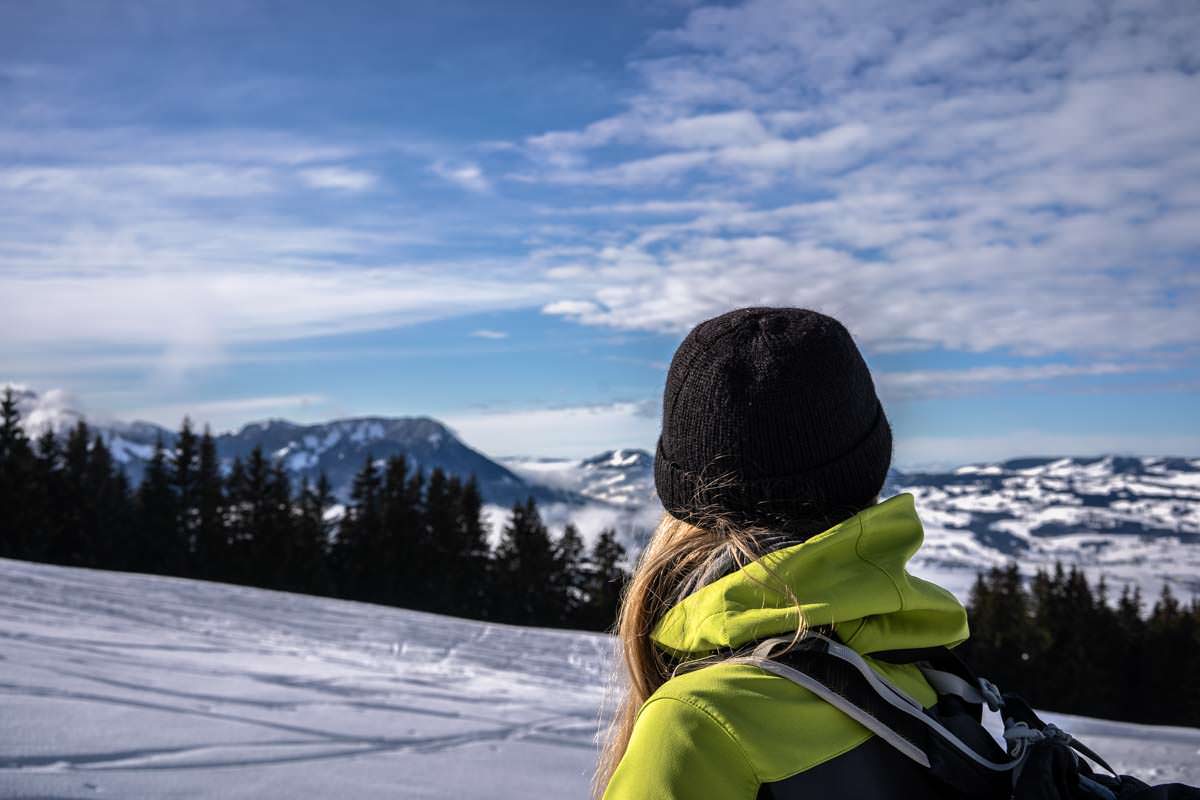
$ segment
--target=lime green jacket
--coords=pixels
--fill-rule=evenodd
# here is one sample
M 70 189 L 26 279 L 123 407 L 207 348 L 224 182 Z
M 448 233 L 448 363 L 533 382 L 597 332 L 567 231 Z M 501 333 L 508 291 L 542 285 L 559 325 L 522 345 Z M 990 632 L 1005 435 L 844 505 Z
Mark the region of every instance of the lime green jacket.
M 905 566 L 924 539 L 911 495 L 901 493 L 800 544 L 781 549 L 696 591 L 666 613 L 651 635 L 655 644 L 676 656 L 696 656 L 794 632 L 801 612 L 808 626 L 831 625 L 842 641 L 865 656 L 873 669 L 928 707 L 937 697 L 915 666 L 886 664 L 869 658 L 870 652 L 955 645 L 968 638 L 965 608 L 946 590 L 908 574 Z M 863 773 L 890 762 L 891 752 L 865 728 L 795 683 L 748 664 L 719 664 L 672 677 L 642 706 L 627 750 L 604 795 L 606 800 L 751 800 L 764 797 L 839 797 Z M 800 611 L 785 593 L 772 588 L 764 565 L 787 584 L 800 602 Z M 824 783 L 802 783 L 807 776 L 820 776 Z M 829 780 L 843 791 L 829 791 Z

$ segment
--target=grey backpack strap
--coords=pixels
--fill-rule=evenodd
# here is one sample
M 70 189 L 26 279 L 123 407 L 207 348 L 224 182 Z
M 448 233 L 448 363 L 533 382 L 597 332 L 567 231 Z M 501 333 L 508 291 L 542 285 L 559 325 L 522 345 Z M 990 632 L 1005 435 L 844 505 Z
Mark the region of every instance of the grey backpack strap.
M 1011 759 L 997 744 L 983 753 L 965 742 L 924 709 L 921 703 L 883 678 L 853 649 L 820 634 L 811 633 L 790 649 L 791 639 L 776 639 L 763 642 L 751 656 L 731 661 L 751 664 L 796 683 L 837 708 L 916 763 L 930 770 L 932 777 L 958 792 L 981 798 L 1008 798 L 1023 759 Z M 955 684 L 956 690 L 965 691 L 962 686 Z

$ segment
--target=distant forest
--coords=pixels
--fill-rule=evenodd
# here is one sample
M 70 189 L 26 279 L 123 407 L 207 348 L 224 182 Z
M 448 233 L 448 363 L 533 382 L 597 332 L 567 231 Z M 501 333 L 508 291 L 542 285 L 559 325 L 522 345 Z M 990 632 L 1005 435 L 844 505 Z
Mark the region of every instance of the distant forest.
M 490 544 L 479 491 L 473 477 L 465 480 L 436 468 L 427 474 L 410 468 L 401 456 L 380 465 L 368 458 L 354 480 L 346 511 L 336 523 L 327 518 L 334 499 L 325 479 L 294 487 L 286 470 L 257 449 L 223 473 L 210 432 L 195 433 L 186 419 L 171 450 L 158 445 L 138 487 L 131 486 L 102 439 L 81 421 L 61 439 L 48 430 L 32 442 L 25 434 L 11 390 L 0 401 L 0 557 L 214 580 L 280 590 L 332 596 L 514 624 L 600 630 L 610 628 L 625 580 L 625 553 L 612 530 L 603 531 L 589 550 L 571 524 L 552 537 L 533 499 L 514 505 L 494 549 Z
M 978 576 L 969 599 L 971 637 L 957 650 L 981 675 L 1043 709 L 1132 722 L 1197 726 L 1200 722 L 1200 602 L 1181 603 L 1166 585 L 1146 616 L 1140 590 L 1124 588 L 1114 602 L 1103 576 L 1094 588 L 1080 570 L 1057 565 L 1052 572 L 1039 571 L 1027 582 L 1015 564 Z
M 344 515 L 336 524 L 326 518 L 334 500 L 325 481 L 293 487 L 284 468 L 257 450 L 222 474 L 212 437 L 184 424 L 171 451 L 158 447 L 139 486 L 131 487 L 102 440 L 81 422 L 62 439 L 48 431 L 32 442 L 25 436 L 11 391 L 0 401 L 0 557 L 208 579 L 281 590 L 319 594 L 516 624 L 600 630 L 611 627 L 625 580 L 625 553 L 611 530 L 603 532 L 589 551 L 572 525 L 552 537 L 532 499 L 514 506 L 494 548 L 490 546 L 477 484 L 435 469 L 426 475 L 394 457 L 381 467 L 369 458 L 356 476 Z M 1045 709 L 1135 722 L 1200 725 L 1200 602 L 1181 603 L 1166 587 L 1147 614 L 1138 591 L 1125 588 L 1114 603 L 1104 580 L 1093 588 L 1079 570 L 1040 572 L 1027 582 L 1014 565 L 978 576 L 969 601 L 972 636 L 958 651 L 983 675 Z

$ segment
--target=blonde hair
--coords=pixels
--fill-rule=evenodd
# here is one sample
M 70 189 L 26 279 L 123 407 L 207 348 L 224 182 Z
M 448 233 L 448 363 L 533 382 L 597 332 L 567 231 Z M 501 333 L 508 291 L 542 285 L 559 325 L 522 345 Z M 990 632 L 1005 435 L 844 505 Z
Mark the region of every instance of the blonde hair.
M 709 656 L 675 662 L 651 641 L 650 634 L 665 612 L 688 594 L 729 571 L 740 569 L 769 551 L 798 540 L 785 534 L 740 525 L 718 514 L 705 515 L 697 525 L 665 514 L 644 550 L 622 596 L 614 633 L 620 654 L 609 690 L 617 693 L 614 712 L 593 778 L 592 797 L 601 798 L 628 746 L 639 709 L 656 690 L 677 673 L 721 661 L 721 656 Z M 768 582 L 799 607 L 799 601 L 787 584 L 768 569 Z M 805 625 L 800 615 L 793 643 L 804 635 Z

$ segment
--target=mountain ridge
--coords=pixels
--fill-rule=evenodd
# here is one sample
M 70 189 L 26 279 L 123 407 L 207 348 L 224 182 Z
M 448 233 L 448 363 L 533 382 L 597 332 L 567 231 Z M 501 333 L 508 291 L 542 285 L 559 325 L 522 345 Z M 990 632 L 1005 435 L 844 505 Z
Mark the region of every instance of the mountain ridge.
M 214 434 L 218 455 L 226 471 L 236 458 L 244 458 L 259 446 L 267 457 L 281 462 L 293 479 L 314 482 L 323 471 L 340 501 L 348 498 L 353 477 L 370 458 L 376 462 L 403 455 L 411 468 L 428 472 L 436 467 L 463 478 L 474 475 L 486 502 L 507 506 L 531 496 L 539 502 L 577 505 L 588 501 L 568 491 L 529 482 L 464 442 L 445 424 L 429 416 L 395 417 L 369 415 L 308 424 L 274 418 L 247 423 L 237 430 Z M 88 426 L 105 441 L 116 461 L 134 484 L 138 483 L 158 441 L 170 449 L 178 439 L 178 432 L 146 421 L 108 421 Z M 37 407 L 38 393 L 23 388 L 17 395 L 29 435 L 37 436 L 47 425 L 60 433 L 86 419 L 84 414 L 62 406 L 46 413 Z
M 976 462 L 942 470 L 890 470 L 882 494 L 913 493 L 927 534 L 913 564 L 962 591 L 977 572 L 1017 560 L 1030 572 L 1059 562 L 1084 568 L 1094 580 L 1100 573 L 1119 583 L 1134 583 L 1151 597 L 1165 581 L 1186 593 L 1200 594 L 1200 457 L 1111 454 L 1095 456 L 1028 456 L 996 462 Z M 414 467 L 427 470 L 438 466 L 455 475 L 476 475 L 486 502 L 505 507 L 533 495 L 555 528 L 574 521 L 587 537 L 603 527 L 614 527 L 634 552 L 643 545 L 662 514 L 654 492 L 652 454 L 639 448 L 618 448 L 580 459 L 522 457 L 492 458 L 464 444 L 446 425 L 431 417 L 388 417 L 373 415 L 308 424 L 270 418 L 215 437 L 225 466 L 260 445 L 267 456 L 281 461 L 297 481 L 326 471 L 341 501 L 347 500 L 351 480 L 369 455 L 378 461 L 402 453 Z M 152 423 L 132 422 L 95 427 L 134 481 L 160 438 L 170 447 L 177 434 Z M 59 423 L 68 426 L 83 415 L 61 410 Z

